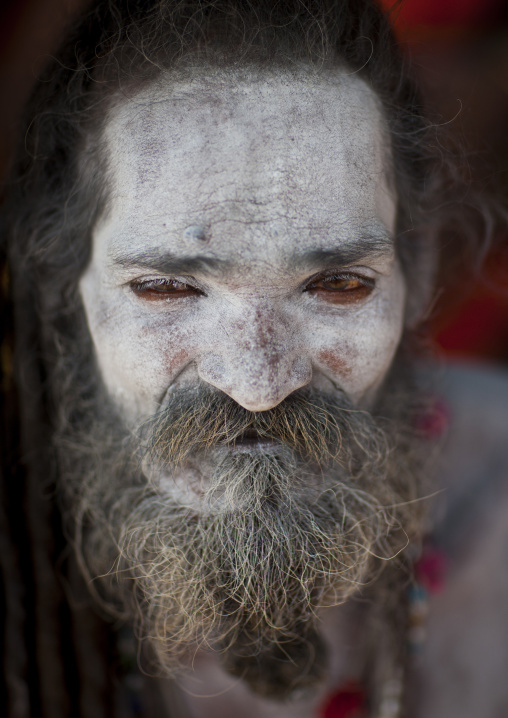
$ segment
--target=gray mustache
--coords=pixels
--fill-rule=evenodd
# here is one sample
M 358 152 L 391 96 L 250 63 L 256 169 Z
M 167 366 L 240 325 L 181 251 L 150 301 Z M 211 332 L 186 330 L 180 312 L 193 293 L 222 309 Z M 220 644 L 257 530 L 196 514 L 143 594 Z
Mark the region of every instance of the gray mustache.
M 332 461 L 347 462 L 353 453 L 379 451 L 380 433 L 369 413 L 355 409 L 343 394 L 332 397 L 316 392 L 296 392 L 275 407 L 263 412 L 249 412 L 220 391 L 200 388 L 189 390 L 182 389 L 171 395 L 168 404 L 141 428 L 142 443 L 153 458 L 175 465 L 180 465 L 197 454 L 202 455 L 217 447 L 232 446 L 237 442 L 249 437 L 280 443 L 295 452 L 300 458 L 323 466 Z

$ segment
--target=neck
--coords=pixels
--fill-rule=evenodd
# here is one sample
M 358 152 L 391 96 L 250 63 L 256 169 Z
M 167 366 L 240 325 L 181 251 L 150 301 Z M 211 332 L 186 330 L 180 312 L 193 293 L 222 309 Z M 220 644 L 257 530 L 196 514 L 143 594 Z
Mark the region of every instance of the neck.
M 173 686 L 163 686 L 163 692 L 171 694 L 173 703 L 175 689 L 180 695 L 180 702 L 185 708 L 182 717 L 188 714 L 196 718 L 206 718 L 217 715 L 231 715 L 241 710 L 242 718 L 257 718 L 275 715 L 279 718 L 301 718 L 323 714 L 324 706 L 352 686 L 360 686 L 364 694 L 369 718 L 396 718 L 399 714 L 399 699 L 402 686 L 402 676 L 399 669 L 402 655 L 401 636 L 395 635 L 392 626 L 396 623 L 400 634 L 400 620 L 405 629 L 404 608 L 386 592 L 387 601 L 378 601 L 366 591 L 363 598 L 321 611 L 319 631 L 327 650 L 328 668 L 325 678 L 316 690 L 308 693 L 299 691 L 290 701 L 283 703 L 253 694 L 240 676 L 233 676 L 222 667 L 223 656 L 210 652 L 197 652 L 191 669 L 182 672 Z M 390 586 L 382 576 L 379 583 L 384 583 L 383 594 Z

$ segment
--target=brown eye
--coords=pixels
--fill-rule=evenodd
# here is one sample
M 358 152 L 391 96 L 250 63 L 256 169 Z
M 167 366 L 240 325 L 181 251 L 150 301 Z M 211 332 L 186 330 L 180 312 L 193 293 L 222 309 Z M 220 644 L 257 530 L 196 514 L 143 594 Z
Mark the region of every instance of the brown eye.
M 185 283 L 173 279 L 160 279 L 137 282 L 132 282 L 130 286 L 133 292 L 140 298 L 146 301 L 167 301 L 200 295 L 202 293 L 195 288 Z
M 318 278 L 309 284 L 305 290 L 319 296 L 321 298 L 330 303 L 337 304 L 347 304 L 363 300 L 373 291 L 375 283 L 371 278 L 348 274 L 338 274 Z

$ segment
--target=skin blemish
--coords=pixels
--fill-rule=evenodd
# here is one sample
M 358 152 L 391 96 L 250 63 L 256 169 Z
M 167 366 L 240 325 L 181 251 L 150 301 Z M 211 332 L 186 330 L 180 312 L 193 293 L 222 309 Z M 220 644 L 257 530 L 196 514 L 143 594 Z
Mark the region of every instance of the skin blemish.
M 208 243 L 209 239 L 204 228 L 198 225 L 192 225 L 187 227 L 186 227 L 183 233 L 184 240 L 191 241 L 196 241 L 202 243 Z
M 265 349 L 271 345 L 272 336 L 274 335 L 274 328 L 271 322 L 266 320 L 261 310 L 257 308 L 255 316 L 255 325 L 257 329 L 259 346 L 263 349 Z
M 189 352 L 183 348 L 173 353 L 168 352 L 167 357 L 166 364 L 165 362 L 166 369 L 169 375 L 173 375 L 177 373 L 181 367 L 185 365 L 189 357 Z
M 350 362 L 347 361 L 347 353 L 343 347 L 340 349 L 333 350 L 329 349 L 323 350 L 318 353 L 318 361 L 321 363 L 334 374 L 347 376 L 350 375 L 352 370 Z

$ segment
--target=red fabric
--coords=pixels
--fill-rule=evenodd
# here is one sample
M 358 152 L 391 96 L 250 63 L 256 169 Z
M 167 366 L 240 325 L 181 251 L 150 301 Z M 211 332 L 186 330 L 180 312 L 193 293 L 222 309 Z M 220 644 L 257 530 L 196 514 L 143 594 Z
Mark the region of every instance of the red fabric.
M 473 26 L 477 23 L 486 22 L 496 18 L 503 6 L 503 0 L 406 0 L 396 11 L 396 24 L 401 24 L 409 27 L 420 26 Z M 394 0 L 378 0 L 385 10 L 389 10 L 395 5 L 400 5 Z
M 508 298 L 499 294 L 488 294 L 479 290 L 462 307 L 460 312 L 451 318 L 450 323 L 439 331 L 436 335 L 437 344 L 449 355 L 460 356 L 496 357 L 502 355 L 502 351 L 506 349 L 506 341 L 508 337 Z
M 364 718 L 366 715 L 366 701 L 364 692 L 361 686 L 353 682 L 344 686 L 338 692 L 331 696 L 325 704 L 320 714 L 320 718 Z

